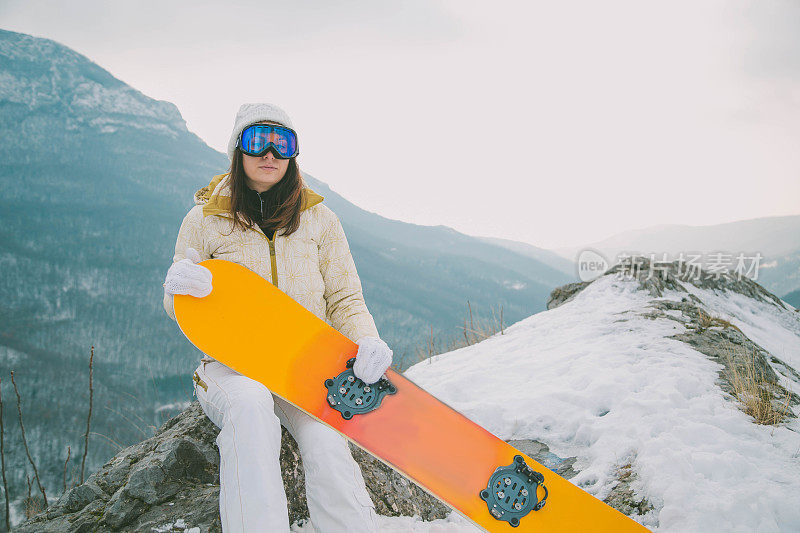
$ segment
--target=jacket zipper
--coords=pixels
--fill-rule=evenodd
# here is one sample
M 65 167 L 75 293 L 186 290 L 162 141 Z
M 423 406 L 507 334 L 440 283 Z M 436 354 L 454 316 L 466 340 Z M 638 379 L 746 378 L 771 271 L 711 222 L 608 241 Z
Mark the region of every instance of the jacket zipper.
M 269 243 L 270 251 L 271 262 L 272 282 L 278 288 L 277 270 L 277 266 L 275 249 L 274 240 L 267 238 Z
M 271 268 L 272 282 L 275 287 L 278 287 L 277 269 L 277 265 L 274 239 L 275 238 L 271 239 L 265 234 L 261 231 L 262 235 L 267 238 L 269 245 L 270 252 Z M 263 221 L 264 216 L 263 207 L 263 200 L 259 194 L 259 199 L 261 203 L 261 207 L 260 209 Z M 276 238 L 277 230 L 274 236 Z

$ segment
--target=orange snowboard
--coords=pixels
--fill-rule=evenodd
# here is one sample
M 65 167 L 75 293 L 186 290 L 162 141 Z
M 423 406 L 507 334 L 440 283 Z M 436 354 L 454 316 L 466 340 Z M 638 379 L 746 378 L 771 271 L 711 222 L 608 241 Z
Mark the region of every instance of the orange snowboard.
M 270 391 L 335 429 L 357 445 L 402 474 L 489 532 L 641 532 L 649 530 L 541 465 L 390 369 L 382 381 L 368 386 L 356 378 L 346 381 L 347 362 L 356 355 L 358 346 L 257 274 L 239 264 L 213 258 L 199 263 L 213 271 L 213 291 L 204 299 L 179 294 L 173 298 L 178 327 L 199 350 L 241 373 L 264 384 Z M 362 414 L 356 412 L 375 398 L 381 385 L 387 388 L 376 409 Z M 543 475 L 543 483 L 527 485 L 533 470 Z M 502 471 L 492 478 L 498 468 L 513 465 L 520 468 Z M 534 505 L 544 499 L 547 494 L 543 507 L 533 511 Z M 360 393 L 366 403 L 357 404 Z M 346 370 L 337 383 L 332 381 Z M 365 385 L 370 393 L 362 393 Z

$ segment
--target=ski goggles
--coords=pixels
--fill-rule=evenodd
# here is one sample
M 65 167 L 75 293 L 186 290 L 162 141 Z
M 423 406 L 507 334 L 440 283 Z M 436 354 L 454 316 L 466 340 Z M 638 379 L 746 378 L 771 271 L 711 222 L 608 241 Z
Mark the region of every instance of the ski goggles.
M 269 124 L 253 124 L 243 130 L 238 142 L 239 149 L 245 154 L 258 157 L 264 155 L 272 146 L 275 157 L 281 159 L 286 159 L 294 157 L 300 152 L 295 131 L 285 126 Z

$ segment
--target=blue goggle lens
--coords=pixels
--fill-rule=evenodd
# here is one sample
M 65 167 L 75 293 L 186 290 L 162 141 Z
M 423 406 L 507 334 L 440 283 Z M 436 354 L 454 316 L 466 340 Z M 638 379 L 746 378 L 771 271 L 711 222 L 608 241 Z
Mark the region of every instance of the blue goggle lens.
M 298 152 L 298 145 L 296 133 L 292 129 L 282 126 L 263 124 L 256 124 L 248 127 L 243 130 L 240 139 L 239 147 L 243 153 L 253 156 L 259 156 L 264 155 L 271 145 L 273 147 L 277 157 L 287 159 L 296 156 Z

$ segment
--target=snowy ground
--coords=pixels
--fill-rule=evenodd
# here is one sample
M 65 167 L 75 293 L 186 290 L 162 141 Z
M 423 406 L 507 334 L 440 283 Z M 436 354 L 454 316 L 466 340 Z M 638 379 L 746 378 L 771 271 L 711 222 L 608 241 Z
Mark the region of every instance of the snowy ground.
M 406 371 L 408 377 L 502 439 L 537 439 L 561 457 L 578 457 L 575 469 L 581 472 L 570 480 L 602 500 L 616 482 L 616 469 L 630 461 L 638 477 L 633 486 L 637 498 L 646 497 L 655 510 L 637 519 L 652 530 L 667 532 L 800 531 L 800 425 L 797 420 L 778 427 L 756 425 L 715 383 L 721 366 L 679 340 L 666 337 L 685 331 L 680 323 L 665 319 L 652 320 L 642 317 L 654 297 L 636 288 L 636 282 L 607 275 L 592 283 L 568 303 L 520 321 L 500 335 L 417 364 Z M 798 370 L 800 366 L 800 323 L 794 314 L 734 293 L 715 293 L 685 284 L 715 316 L 726 317 L 754 341 Z M 451 514 L 452 522 L 427 523 L 381 517 L 386 531 L 475 531 L 459 516 Z M 663 298 L 678 301 L 684 294 L 673 292 Z M 783 383 L 798 392 L 800 387 Z

